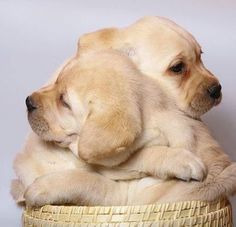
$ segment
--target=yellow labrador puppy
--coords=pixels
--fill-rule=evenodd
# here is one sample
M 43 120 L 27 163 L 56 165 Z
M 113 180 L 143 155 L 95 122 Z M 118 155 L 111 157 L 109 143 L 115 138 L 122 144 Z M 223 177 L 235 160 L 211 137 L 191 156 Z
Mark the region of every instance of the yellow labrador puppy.
M 23 153 L 18 155 L 15 163 L 16 171 L 25 189 L 29 186 L 37 177 L 60 170 L 72 167 L 66 161 L 62 166 L 57 156 L 62 151 L 63 160 L 72 159 L 76 167 L 81 168 L 86 172 L 98 172 L 113 179 L 130 179 L 140 177 L 149 174 L 163 178 L 177 177 L 186 180 L 192 179 L 202 180 L 205 173 L 205 167 L 198 157 L 193 153 L 183 148 L 158 147 L 169 143 L 163 132 L 159 127 L 160 121 L 155 119 L 162 116 L 167 109 L 175 111 L 171 102 L 162 103 L 169 98 L 151 79 L 142 75 L 128 57 L 115 51 L 104 52 L 93 53 L 81 57 L 72 59 L 61 71 L 56 82 L 37 91 L 26 99 L 29 121 L 34 132 L 45 141 L 50 141 L 62 147 L 68 147 L 78 154 L 78 150 L 88 149 L 96 144 L 100 156 L 95 156 L 97 162 L 106 166 L 113 166 L 125 162 L 133 152 L 141 149 L 140 154 L 144 156 L 140 161 L 137 157 L 132 162 L 128 161 L 118 169 L 113 170 L 100 167 L 93 167 L 89 166 L 79 159 L 75 161 L 71 152 L 58 148 L 54 145 L 48 144 L 33 136 L 29 140 Z M 150 147 L 155 151 L 150 159 L 151 152 Z M 129 139 L 130 134 L 134 137 L 130 143 Z M 139 166 L 143 161 L 143 167 Z M 34 196 L 38 194 L 33 191 Z
M 31 205 L 40 206 L 46 204 L 62 204 L 67 203 L 91 205 L 145 204 L 160 201 L 172 201 L 188 199 L 213 199 L 235 191 L 235 165 L 230 165 L 228 158 L 220 149 L 218 145 L 210 136 L 207 130 L 201 121 L 190 118 L 176 108 L 173 101 L 161 86 L 152 79 L 140 73 L 128 57 L 122 54 L 112 51 L 92 53 L 73 59 L 62 70 L 56 82 L 32 94 L 26 101 L 31 127 L 38 135 L 31 135 L 23 153 L 17 156 L 15 163 L 16 172 L 21 182 L 21 194 L 27 188 L 25 195 L 26 202 Z M 86 134 L 88 139 L 99 137 L 106 131 L 107 137 L 116 141 L 116 135 L 110 136 L 110 129 L 113 134 L 113 125 L 120 121 L 121 127 L 126 127 L 122 124 L 140 123 L 133 120 L 141 117 L 142 129 L 135 141 L 126 148 L 122 148 L 115 156 L 105 154 L 97 156 L 102 164 L 107 165 L 109 161 L 114 165 L 122 162 L 118 167 L 110 168 L 104 168 L 87 164 L 67 149 L 56 146 L 69 147 L 77 154 L 78 149 L 73 148 L 76 143 L 80 149 L 79 143 L 87 124 L 91 124 L 95 131 L 89 130 L 90 134 Z M 194 182 L 188 183 L 175 180 L 167 181 L 146 177 L 140 180 L 122 181 L 114 181 L 110 179 L 137 178 L 148 174 L 162 178 L 178 177 L 184 179 L 202 179 L 204 175 L 204 166 L 194 153 L 200 157 L 207 165 L 209 169 L 208 178 L 203 182 Z M 183 126 L 183 134 L 175 131 Z M 12 192 L 20 200 L 19 191 Z M 110 144 L 106 138 L 102 137 L 104 143 Z M 139 108 L 126 109 L 133 105 Z M 123 122 L 127 118 L 130 122 Z M 55 145 L 46 141 L 52 141 Z M 131 158 L 127 159 L 132 152 Z
M 87 91 L 83 93 L 76 100 L 75 95 L 65 96 L 63 92 L 57 98 L 66 108 L 71 109 L 69 102 L 77 103 L 77 122 L 73 117 L 69 120 L 68 116 L 63 120 L 58 110 L 54 115 L 50 114 L 53 106 L 54 112 L 57 105 L 51 103 L 51 98 L 56 96 L 51 87 L 47 87 L 27 100 L 28 109 L 31 113 L 29 117 L 32 127 L 38 135 L 47 140 L 52 140 L 64 146 L 69 146 L 75 153 L 79 152 L 82 158 L 91 163 L 98 163 L 109 166 L 113 166 L 125 161 L 131 153 L 142 148 L 139 152 L 134 154 L 128 161 L 120 165 L 118 170 L 94 168 L 83 163 L 81 167 L 73 156 L 73 160 L 67 161 L 72 158 L 71 153 L 63 151 L 45 143 L 36 137 L 29 140 L 24 153 L 18 156 L 15 166 L 19 177 L 26 187 L 37 177 L 58 170 L 79 167 L 79 171 L 86 169 L 80 175 L 78 170 L 63 171 L 40 178 L 32 184 L 26 194 L 27 201 L 34 205 L 41 205 L 47 203 L 61 203 L 70 202 L 84 204 L 123 204 L 146 203 L 158 201 L 171 201 L 185 199 L 211 199 L 234 192 L 235 186 L 235 165 L 231 165 L 226 155 L 221 152 L 219 146 L 210 136 L 203 123 L 190 117 L 197 118 L 220 101 L 221 94 L 218 82 L 201 64 L 199 50 L 196 41 L 188 42 L 184 36 L 189 34 L 181 30 L 184 35 L 172 31 L 168 24 L 156 23 L 156 18 L 146 18 L 137 23 L 142 25 L 144 31 L 147 26 L 147 33 L 155 22 L 154 30 L 163 27 L 163 34 L 168 33 L 169 44 L 177 43 L 175 48 L 167 48 L 159 43 L 159 50 L 156 54 L 163 61 L 157 62 L 153 65 L 156 71 L 155 76 L 150 73 L 146 74 L 151 78 L 143 77 L 125 56 L 107 53 L 108 57 L 101 53 L 99 57 L 85 58 L 87 62 L 91 62 L 86 69 L 75 58 L 62 70 L 61 78 L 71 75 L 78 75 L 87 70 L 97 72 L 102 80 L 98 79 L 101 84 L 95 93 L 82 100 Z M 161 182 L 149 178 L 128 182 L 114 182 L 92 172 L 96 171 L 115 179 L 123 178 L 121 170 L 126 170 L 135 177 L 137 171 L 148 173 L 162 177 L 176 176 L 185 179 L 193 178 L 200 179 L 204 176 L 204 169 L 200 161 L 188 151 L 194 151 L 202 158 L 209 168 L 209 175 L 204 183 L 185 183 L 177 181 Z M 129 48 L 120 47 L 116 48 L 133 58 L 137 51 L 128 43 Z M 81 44 L 80 60 L 83 54 L 89 52 L 89 44 Z M 115 81 L 109 90 L 106 83 L 107 73 Z M 183 62 L 173 62 L 177 56 L 188 61 L 189 66 Z M 94 191 L 95 186 L 102 192 L 100 198 Z M 85 78 L 91 78 L 86 72 L 81 84 L 88 82 Z M 55 126 L 47 124 L 52 119 L 57 119 Z M 81 195 L 85 193 L 82 186 L 90 191 L 87 197 Z M 78 141 L 76 130 L 79 135 L 79 150 L 74 146 Z M 41 151 L 37 153 L 29 149 L 37 145 L 35 149 Z M 59 153 L 58 157 L 49 159 L 50 155 Z M 118 72 L 124 72 L 116 78 L 114 70 Z M 99 147 L 102 140 L 105 144 L 103 150 Z M 114 142 L 114 132 L 120 136 Z M 56 188 L 52 188 L 49 182 L 53 182 Z M 117 197 L 115 196 L 114 186 L 118 191 Z M 99 180 L 103 182 L 104 188 L 99 184 Z M 194 66 L 198 66 L 203 71 L 199 71 Z M 198 87 L 190 86 L 190 81 Z M 108 193 L 105 201 L 103 193 Z M 117 124 L 118 121 L 112 119 L 121 120 L 121 124 Z M 134 81 L 135 75 L 140 79 Z M 65 161 L 63 166 L 59 159 Z M 141 71 L 145 71 L 136 63 Z M 111 100 L 107 95 L 111 92 Z M 124 198 L 118 194 L 123 192 Z M 124 113 L 124 107 L 129 108 Z M 114 107 L 115 111 L 108 112 Z M 91 171 L 91 178 L 87 174 Z M 49 152 L 54 149 L 58 152 Z M 127 135 L 126 130 L 131 129 Z M 105 100 L 105 105 L 100 100 Z M 143 49 L 144 54 L 148 51 Z M 39 164 L 34 163 L 37 159 Z M 62 157 L 67 154 L 67 158 Z M 80 201 L 84 198 L 84 203 Z M 176 55 L 175 51 L 180 53 Z

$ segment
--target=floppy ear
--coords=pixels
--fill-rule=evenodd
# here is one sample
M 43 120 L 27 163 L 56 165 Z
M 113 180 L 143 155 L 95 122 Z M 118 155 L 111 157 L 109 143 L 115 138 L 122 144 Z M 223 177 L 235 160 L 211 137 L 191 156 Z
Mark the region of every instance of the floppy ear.
M 113 106 L 112 111 L 108 113 L 98 114 L 95 113 L 90 115 L 82 129 L 80 135 L 78 146 L 79 156 L 84 160 L 89 163 L 98 164 L 102 162 L 100 160 L 115 156 L 120 153 L 127 152 L 129 147 L 135 140 L 140 134 L 141 130 L 141 122 L 139 113 L 135 113 L 136 109 L 133 109 L 133 113 L 129 112 L 125 109 L 121 110 Z M 104 165 L 110 165 L 109 163 Z
M 102 29 L 97 31 L 85 34 L 81 36 L 77 44 L 77 56 L 81 55 L 82 54 L 87 53 L 90 51 L 96 51 L 108 49 L 113 48 L 113 46 L 118 37 L 118 29 L 114 28 L 105 28 L 107 29 Z

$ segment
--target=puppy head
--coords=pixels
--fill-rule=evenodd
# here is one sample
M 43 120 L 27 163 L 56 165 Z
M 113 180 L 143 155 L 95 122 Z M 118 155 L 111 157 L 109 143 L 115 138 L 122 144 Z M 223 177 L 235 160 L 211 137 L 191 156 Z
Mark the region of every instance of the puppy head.
M 222 97 L 221 90 L 221 86 L 218 80 L 204 65 L 201 59 L 202 50 L 200 46 L 192 35 L 185 30 L 169 20 L 159 18 L 158 24 L 160 24 L 159 28 L 162 32 L 159 44 L 152 44 L 156 48 L 157 57 L 156 61 L 161 63 L 159 68 L 157 66 L 157 73 L 154 72 L 155 67 L 151 67 L 150 75 L 154 76 L 165 87 L 167 92 L 172 96 L 177 106 L 183 111 L 192 117 L 198 118 L 209 110 L 214 106 L 220 103 Z M 154 52 L 152 52 L 153 56 Z
M 59 74 L 58 78 L 54 83 L 34 92 L 31 96 L 27 97 L 26 102 L 29 122 L 34 132 L 40 136 L 43 140 L 52 141 L 61 146 L 70 148 L 77 156 L 80 150 L 80 157 L 88 161 L 89 160 L 101 159 L 117 153 L 120 161 L 121 163 L 123 156 L 121 153 L 125 153 L 127 147 L 132 144 L 141 131 L 141 119 L 139 111 L 137 88 L 139 84 L 135 78 L 139 78 L 139 72 L 129 58 L 115 51 L 110 52 L 101 52 L 73 59 L 63 68 Z
M 221 90 L 221 86 L 217 78 L 209 71 L 205 67 L 201 59 L 202 50 L 196 41 L 191 36 L 187 36 L 188 39 L 182 37 L 178 34 L 174 34 L 175 39 L 175 44 L 171 44 L 171 40 L 164 45 L 165 50 L 159 52 L 159 59 L 162 59 L 160 66 L 155 72 L 152 71 L 149 75 L 153 76 L 164 89 L 164 90 L 172 99 L 177 107 L 182 111 L 194 118 L 198 118 L 209 110 L 214 106 L 220 103 L 222 97 Z
M 52 141 L 59 145 L 63 147 L 67 147 L 73 142 L 77 139 L 79 127 L 83 118 L 78 117 L 79 114 L 76 106 L 81 106 L 77 103 L 78 100 L 74 91 L 76 89 L 74 85 L 73 80 L 71 76 L 65 79 L 66 75 L 70 69 L 65 71 L 63 67 L 56 81 L 49 85 L 40 89 L 32 94 L 26 98 L 26 104 L 28 112 L 28 119 L 32 129 L 39 136 L 44 140 L 48 141 Z M 71 67 L 67 65 L 74 64 L 75 60 L 74 59 L 65 66 L 66 69 Z
M 158 17 L 145 17 L 128 27 L 121 29 L 105 29 L 82 36 L 79 42 L 78 56 L 91 51 L 109 48 L 117 49 L 128 55 L 143 73 L 155 79 L 164 89 L 167 95 L 172 99 L 174 104 L 182 111 L 195 118 L 198 118 L 214 106 L 220 103 L 221 99 L 221 87 L 216 77 L 205 68 L 201 59 L 201 49 L 199 45 L 192 35 L 182 28 L 170 20 Z

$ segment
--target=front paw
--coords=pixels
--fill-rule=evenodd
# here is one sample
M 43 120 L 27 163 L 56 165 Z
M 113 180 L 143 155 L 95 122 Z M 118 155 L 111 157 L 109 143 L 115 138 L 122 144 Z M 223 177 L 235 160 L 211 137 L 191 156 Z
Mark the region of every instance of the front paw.
M 33 207 L 40 207 L 44 205 L 57 203 L 57 193 L 55 192 L 53 182 L 50 182 L 50 177 L 44 176 L 36 179 L 27 189 L 24 195 L 25 201 L 26 199 L 26 204 Z
M 184 180 L 185 181 L 190 181 L 191 179 L 199 181 L 203 181 L 207 174 L 207 169 L 203 162 L 193 153 L 187 150 L 181 149 L 180 149 L 174 157 L 170 160 L 169 159 L 167 174 L 169 177 L 173 177 Z
M 176 164 L 177 164 L 175 169 L 176 171 L 176 177 L 184 180 L 188 181 L 192 179 L 194 180 L 201 181 L 206 177 L 207 173 L 207 169 L 203 162 L 202 162 L 200 158 L 199 158 L 193 153 L 187 150 L 183 150 L 185 151 L 180 151 L 184 153 L 179 154 L 178 159 Z

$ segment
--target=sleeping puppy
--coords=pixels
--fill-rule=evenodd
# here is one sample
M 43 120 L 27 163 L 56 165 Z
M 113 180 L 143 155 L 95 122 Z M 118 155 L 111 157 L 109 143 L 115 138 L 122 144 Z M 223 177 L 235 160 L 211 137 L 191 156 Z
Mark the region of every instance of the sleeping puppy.
M 123 54 L 111 50 L 107 51 L 90 53 L 79 58 L 75 57 L 61 71 L 56 82 L 32 94 L 26 101 L 31 127 L 38 136 L 32 135 L 27 144 L 23 153 L 18 155 L 15 162 L 15 169 L 22 186 L 21 193 L 27 188 L 24 197 L 27 203 L 34 206 L 40 206 L 46 204 L 62 204 L 69 203 L 83 205 L 116 205 L 135 204 L 192 199 L 206 199 L 210 200 L 234 192 L 235 186 L 235 165 L 230 165 L 229 159 L 220 149 L 218 145 L 211 137 L 202 122 L 191 118 L 177 109 L 175 103 L 163 87 L 150 78 L 140 73 L 130 59 Z M 79 147 L 80 142 L 83 132 L 88 124 L 95 130 L 99 139 L 104 133 L 103 129 L 110 140 L 109 134 L 111 127 L 117 123 L 112 121 L 117 117 L 122 127 L 133 122 L 140 117 L 142 124 L 142 128 L 134 142 L 127 147 L 123 146 L 114 156 L 105 154 L 102 159 L 101 153 L 94 158 L 106 166 L 109 161 L 115 165 L 120 162 L 119 167 L 107 168 L 98 166 L 88 165 L 65 148 L 57 147 Z M 198 156 L 207 164 L 209 173 L 205 181 L 187 183 L 175 180 L 165 181 L 144 176 L 148 174 L 162 178 L 178 177 L 184 179 L 194 178 L 200 180 L 204 175 L 204 167 L 197 157 Z M 145 177 L 141 180 L 119 181 L 112 180 L 124 179 L 123 175 L 133 178 Z M 185 133 L 172 135 L 182 127 Z M 87 136 L 88 140 L 96 137 L 90 132 Z M 123 123 L 127 116 L 131 116 L 130 122 Z M 20 198 L 19 192 L 13 192 L 16 198 Z M 175 141 L 179 142 L 179 146 L 173 147 Z M 105 143 L 109 143 L 106 138 L 102 137 Z M 74 152 L 78 153 L 78 149 L 71 148 Z M 130 105 L 139 108 L 129 109 Z

